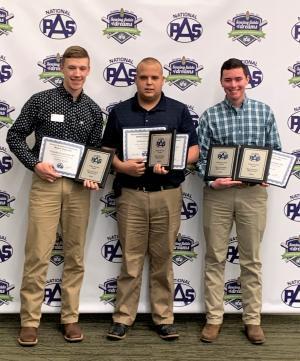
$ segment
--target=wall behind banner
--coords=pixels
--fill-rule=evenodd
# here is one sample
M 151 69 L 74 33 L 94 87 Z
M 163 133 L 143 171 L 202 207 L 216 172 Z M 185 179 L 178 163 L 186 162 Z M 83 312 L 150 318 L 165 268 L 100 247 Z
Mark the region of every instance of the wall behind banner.
M 28 195 L 32 176 L 9 150 L 5 140 L 7 131 L 19 114 L 22 106 L 32 94 L 61 84 L 62 80 L 56 57 L 57 53 L 62 54 L 65 48 L 71 45 L 81 45 L 89 51 L 91 59 L 91 72 L 84 90 L 101 106 L 105 120 L 113 105 L 132 96 L 135 92 L 134 79 L 137 63 L 145 56 L 155 56 L 163 63 L 166 80 L 164 94 L 186 103 L 197 127 L 200 115 L 206 108 L 223 99 L 224 95 L 219 83 L 219 69 L 224 60 L 233 57 L 241 58 L 248 67 L 250 79 L 247 95 L 270 105 L 275 113 L 284 151 L 297 155 L 297 162 L 287 188 L 269 187 L 268 222 L 262 246 L 263 276 L 263 312 L 276 313 L 297 313 L 300 306 L 300 125 L 300 17 L 300 0 L 290 0 L 288 8 L 282 1 L 273 2 L 272 6 L 259 0 L 248 1 L 166 0 L 154 6 L 153 1 L 141 0 L 100 2 L 95 0 L 70 1 L 44 0 L 39 2 L 28 0 L 25 8 L 23 0 L 8 1 L 0 0 L 0 312 L 18 312 L 20 305 L 19 294 L 24 256 L 24 245 L 27 223 Z M 112 312 L 116 289 L 116 278 L 119 272 L 122 256 L 117 232 L 114 195 L 111 189 L 113 175 L 110 175 L 105 189 L 92 194 L 92 207 L 86 247 L 86 271 L 81 296 L 80 312 Z M 203 312 L 203 263 L 205 247 L 202 231 L 202 217 L 201 200 L 203 183 L 193 170 L 187 170 L 182 207 L 182 223 L 174 251 L 174 258 L 175 312 Z M 240 273 L 236 234 L 233 232 L 229 242 L 225 279 L 225 311 L 230 312 L 241 312 L 241 297 L 238 279 Z M 60 305 L 60 286 L 63 263 L 63 245 L 59 233 L 51 259 L 43 307 L 43 312 L 58 312 Z M 139 312 L 149 312 L 147 273 L 145 268 Z

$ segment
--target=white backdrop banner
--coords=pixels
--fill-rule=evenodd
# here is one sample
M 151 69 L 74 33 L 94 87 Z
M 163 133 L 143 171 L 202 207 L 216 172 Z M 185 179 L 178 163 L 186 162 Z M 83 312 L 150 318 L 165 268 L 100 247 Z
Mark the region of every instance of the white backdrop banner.
M 145 56 L 157 57 L 163 65 L 166 82 L 164 89 L 165 94 L 187 104 L 196 127 L 203 110 L 223 99 L 224 94 L 219 81 L 221 64 L 230 57 L 240 58 L 248 67 L 250 80 L 247 92 L 248 97 L 260 100 L 270 105 L 275 113 L 284 151 L 297 155 L 297 163 L 286 189 L 269 186 L 268 222 L 262 246 L 263 278 L 263 313 L 298 313 L 300 306 L 300 100 L 300 4 L 299 0 L 277 1 L 270 3 L 257 0 L 249 1 L 199 0 L 165 0 L 154 4 L 154 0 L 115 0 L 103 2 L 92 0 L 70 0 L 16 1 L 0 0 L 0 313 L 18 312 L 20 307 L 19 290 L 22 276 L 31 172 L 25 169 L 9 150 L 6 141 L 7 131 L 19 114 L 22 106 L 33 93 L 58 86 L 63 82 L 56 56 L 72 45 L 81 45 L 87 49 L 91 58 L 91 72 L 84 89 L 101 107 L 105 119 L 115 104 L 132 96 L 135 92 L 134 79 L 138 62 Z M 117 278 L 122 258 L 116 223 L 115 200 L 112 190 L 112 174 L 103 190 L 93 193 L 85 256 L 86 269 L 80 304 L 80 312 L 112 312 L 114 304 Z M 188 170 L 183 188 L 182 223 L 174 251 L 175 293 L 174 312 L 203 312 L 203 275 L 205 244 L 202 231 L 202 181 L 193 170 Z M 238 281 L 240 272 L 237 239 L 234 230 L 228 244 L 228 254 L 224 284 L 225 294 L 224 300 L 226 312 L 241 312 L 241 294 Z M 43 312 L 58 312 L 60 305 L 60 286 L 63 263 L 63 242 L 58 231 L 57 241 L 52 255 L 47 278 Z M 147 270 L 146 262 L 139 311 L 149 312 Z M 33 136 L 27 140 L 33 144 Z

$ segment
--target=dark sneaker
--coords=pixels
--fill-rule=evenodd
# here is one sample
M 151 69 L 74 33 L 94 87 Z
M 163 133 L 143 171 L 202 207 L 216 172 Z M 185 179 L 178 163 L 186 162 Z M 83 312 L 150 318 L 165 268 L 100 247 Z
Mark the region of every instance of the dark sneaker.
M 159 324 L 161 325 L 157 325 L 156 328 L 158 334 L 162 339 L 169 340 L 174 340 L 178 338 L 179 336 L 179 335 L 174 325 L 172 324 Z
M 127 331 L 128 327 L 127 325 L 120 323 L 113 323 L 108 333 L 107 334 L 107 338 L 111 340 L 120 340 L 125 338 L 126 336 Z

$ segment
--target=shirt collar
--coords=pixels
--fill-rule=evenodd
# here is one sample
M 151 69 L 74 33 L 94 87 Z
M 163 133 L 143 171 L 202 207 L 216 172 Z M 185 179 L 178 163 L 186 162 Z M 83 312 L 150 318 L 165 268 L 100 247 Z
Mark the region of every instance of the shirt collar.
M 163 92 L 162 91 L 160 100 L 159 102 L 155 107 L 150 110 L 150 112 L 155 111 L 165 111 L 166 109 L 166 98 Z M 137 93 L 136 93 L 134 97 L 132 99 L 132 109 L 135 110 L 141 110 L 145 111 L 145 109 L 140 106 L 138 102 Z
M 73 96 L 67 91 L 63 85 L 62 83 L 57 89 L 58 89 L 61 95 L 67 98 L 73 102 Z M 82 99 L 84 95 L 84 91 L 82 90 L 78 97 L 77 96 L 76 102 L 80 102 Z
M 231 102 L 229 101 L 227 97 L 225 97 L 224 101 L 227 106 L 236 110 L 237 110 L 237 108 L 233 106 Z M 242 103 L 240 108 L 238 109 L 244 109 L 246 106 L 248 102 L 248 99 L 246 95 L 245 96 L 245 97 Z

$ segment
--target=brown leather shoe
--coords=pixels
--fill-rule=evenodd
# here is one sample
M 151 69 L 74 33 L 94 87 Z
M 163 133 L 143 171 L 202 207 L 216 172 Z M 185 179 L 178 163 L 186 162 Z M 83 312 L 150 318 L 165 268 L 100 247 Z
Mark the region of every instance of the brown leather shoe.
M 19 344 L 22 346 L 34 346 L 38 343 L 37 332 L 38 329 L 35 327 L 21 327 L 20 333 L 18 339 L 17 339 Z
M 247 337 L 251 343 L 256 344 L 262 344 L 265 342 L 265 338 L 263 330 L 260 325 L 245 324 L 245 332 Z
M 65 340 L 69 342 L 79 342 L 83 340 L 83 335 L 80 326 L 79 327 L 78 323 L 70 323 L 68 324 L 63 324 L 63 335 Z
M 220 332 L 222 324 L 212 324 L 206 323 L 201 333 L 200 338 L 201 341 L 210 343 L 216 341 L 217 338 Z

